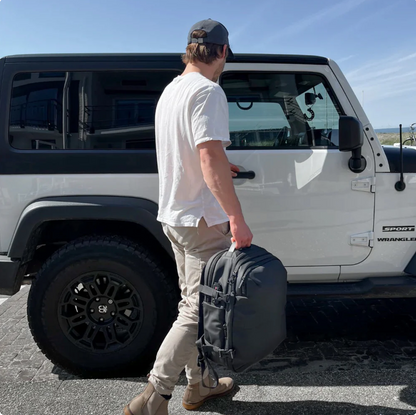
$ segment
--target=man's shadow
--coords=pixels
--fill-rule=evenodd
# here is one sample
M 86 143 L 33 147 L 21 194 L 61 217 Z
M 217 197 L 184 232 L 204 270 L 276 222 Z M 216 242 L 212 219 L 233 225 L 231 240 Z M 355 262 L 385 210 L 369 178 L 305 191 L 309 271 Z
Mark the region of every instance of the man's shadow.
M 416 409 L 398 409 L 376 405 L 370 406 L 356 404 L 343 402 L 330 402 L 309 400 L 303 401 L 279 402 L 279 398 L 276 396 L 276 402 L 261 402 L 255 401 L 255 396 L 245 396 L 249 401 L 241 401 L 232 399 L 239 391 L 238 386 L 233 394 L 226 398 L 207 402 L 202 409 L 204 412 L 217 413 L 223 415 L 298 415 L 306 414 L 309 415 L 342 415 L 346 414 L 350 415 L 412 415 L 416 413 Z M 416 408 L 416 387 L 408 386 L 400 393 L 400 401 Z

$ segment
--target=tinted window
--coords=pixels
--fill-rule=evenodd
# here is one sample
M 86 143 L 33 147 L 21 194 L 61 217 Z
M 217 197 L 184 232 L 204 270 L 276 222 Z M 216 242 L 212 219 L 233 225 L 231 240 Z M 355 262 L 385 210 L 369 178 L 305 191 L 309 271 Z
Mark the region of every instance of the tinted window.
M 155 149 L 154 117 L 157 101 L 164 88 L 177 74 L 176 72 L 125 72 L 48 72 L 25 74 L 19 74 L 14 78 L 10 112 L 9 137 L 11 145 L 16 148 L 31 150 L 35 149 L 108 150 L 133 149 Z
M 226 94 L 229 103 L 230 125 L 230 136 L 232 144 L 228 149 L 264 148 L 306 148 L 323 147 L 336 148 L 338 144 L 338 129 L 339 117 L 342 113 L 329 86 L 323 77 L 315 74 L 302 74 L 243 72 L 236 73 L 225 73 L 221 79 L 221 84 Z

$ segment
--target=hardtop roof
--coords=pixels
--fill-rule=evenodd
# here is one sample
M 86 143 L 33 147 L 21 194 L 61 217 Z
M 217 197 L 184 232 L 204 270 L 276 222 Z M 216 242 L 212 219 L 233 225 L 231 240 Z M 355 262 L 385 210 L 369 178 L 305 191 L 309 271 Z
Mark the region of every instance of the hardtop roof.
M 5 63 L 42 62 L 49 62 L 82 61 L 86 62 L 109 61 L 115 62 L 120 61 L 141 61 L 166 62 L 170 61 L 175 62 L 180 61 L 181 54 L 177 53 L 139 53 L 135 54 L 131 53 L 122 54 L 114 53 L 103 54 L 99 53 L 86 53 L 82 54 L 40 54 L 12 55 L 4 57 Z M 305 55 L 291 55 L 269 54 L 235 54 L 233 59 L 230 59 L 229 62 L 253 63 L 274 63 L 303 64 L 328 65 L 329 59 L 321 56 Z

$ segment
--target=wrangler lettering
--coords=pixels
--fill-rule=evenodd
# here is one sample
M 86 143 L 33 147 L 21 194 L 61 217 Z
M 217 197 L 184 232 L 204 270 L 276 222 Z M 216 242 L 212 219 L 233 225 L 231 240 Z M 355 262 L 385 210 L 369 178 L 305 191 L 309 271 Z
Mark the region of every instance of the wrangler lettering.
M 397 238 L 377 238 L 377 241 L 380 242 L 411 242 L 416 241 L 416 237 L 403 237 L 399 238 L 395 237 Z

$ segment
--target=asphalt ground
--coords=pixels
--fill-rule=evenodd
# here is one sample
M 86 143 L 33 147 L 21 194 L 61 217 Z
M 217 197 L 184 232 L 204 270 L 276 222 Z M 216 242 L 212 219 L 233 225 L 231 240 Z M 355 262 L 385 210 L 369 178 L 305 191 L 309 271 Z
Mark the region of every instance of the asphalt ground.
M 311 300 L 289 300 L 287 310 L 288 338 L 273 354 L 246 373 L 233 376 L 238 386 L 231 396 L 208 402 L 197 412 L 203 415 L 226 414 L 277 414 L 300 414 L 409 415 L 416 415 L 416 299 L 375 300 Z M 146 377 L 111 379 L 80 379 L 55 366 L 45 358 L 32 339 L 26 320 L 26 304 L 29 285 L 0 305 L 0 411 L 1 415 L 80 414 L 122 414 L 123 406 L 145 387 Z M 170 415 L 190 413 L 181 407 L 181 400 L 186 384 L 183 376 L 169 404 Z M 222 371 L 222 375 L 231 375 Z

